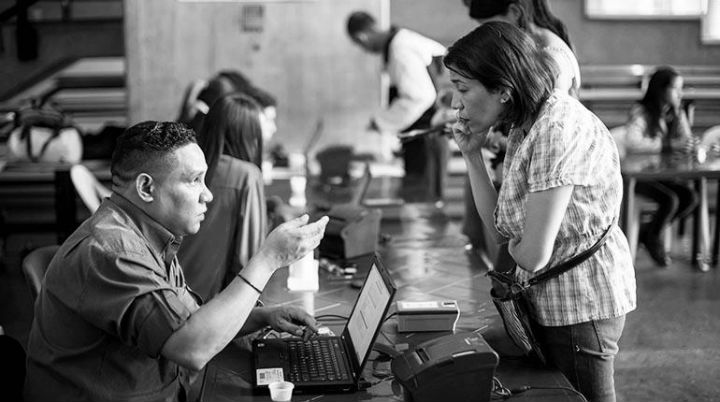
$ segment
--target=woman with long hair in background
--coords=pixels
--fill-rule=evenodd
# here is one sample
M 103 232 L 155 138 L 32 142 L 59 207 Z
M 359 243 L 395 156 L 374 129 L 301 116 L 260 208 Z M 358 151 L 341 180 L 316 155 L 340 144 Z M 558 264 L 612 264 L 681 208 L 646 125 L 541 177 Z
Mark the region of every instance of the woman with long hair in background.
M 208 167 L 205 181 L 214 196 L 213 202 L 208 205 L 208 210 L 198 233 L 185 238 L 178 254 L 187 281 L 191 288 L 207 300 L 215 295 L 240 271 L 259 248 L 267 232 L 265 197 L 261 170 L 263 142 L 263 127 L 267 125 L 266 118 L 257 102 L 242 94 L 226 95 L 217 100 L 208 112 L 197 140 L 204 153 Z
M 624 146 L 627 153 L 653 153 L 670 152 L 683 149 L 692 141 L 693 137 L 688 117 L 682 106 L 682 98 L 683 78 L 676 70 L 668 66 L 658 67 L 650 79 L 646 91 L 642 99 L 631 108 L 625 128 Z M 699 202 L 697 194 L 685 180 L 643 181 L 636 183 L 635 192 L 656 202 L 658 206 L 649 223 L 640 226 L 639 241 L 644 245 L 652 259 L 660 266 L 668 266 L 671 261 L 662 236 L 673 221 L 687 216 L 695 209 Z

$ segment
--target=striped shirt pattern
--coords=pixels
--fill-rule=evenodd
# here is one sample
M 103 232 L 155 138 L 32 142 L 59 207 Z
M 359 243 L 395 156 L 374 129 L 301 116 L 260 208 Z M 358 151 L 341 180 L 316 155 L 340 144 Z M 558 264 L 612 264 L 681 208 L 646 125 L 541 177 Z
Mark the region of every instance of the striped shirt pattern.
M 565 94 L 556 91 L 544 104 L 537 119 L 526 135 L 521 128 L 510 132 L 501 188 L 495 213 L 496 225 L 500 233 L 508 239 L 522 237 L 526 214 L 526 202 L 529 193 L 547 190 L 558 186 L 573 185 L 574 189 L 555 242 L 552 256 L 548 267 L 554 266 L 592 246 L 610 225 L 618 220 L 622 195 L 622 181 L 617 147 L 604 124 L 576 100 Z M 537 322 L 546 326 L 563 326 L 624 315 L 636 307 L 636 287 L 633 263 L 626 237 L 615 224 L 605 244 L 586 261 L 558 277 L 532 287 L 527 294 Z M 518 280 L 525 281 L 544 270 L 532 274 L 519 268 L 516 273 Z

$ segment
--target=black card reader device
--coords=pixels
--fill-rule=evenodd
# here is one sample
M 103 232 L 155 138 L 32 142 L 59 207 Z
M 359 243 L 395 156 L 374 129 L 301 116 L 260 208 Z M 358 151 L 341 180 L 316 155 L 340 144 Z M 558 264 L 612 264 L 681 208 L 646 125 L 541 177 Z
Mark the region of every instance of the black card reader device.
M 499 359 L 497 354 L 479 333 L 460 333 L 441 337 L 422 343 L 394 358 L 391 363 L 392 372 L 405 390 L 406 399 L 416 402 L 461 401 L 486 402 L 490 400 L 493 378 Z

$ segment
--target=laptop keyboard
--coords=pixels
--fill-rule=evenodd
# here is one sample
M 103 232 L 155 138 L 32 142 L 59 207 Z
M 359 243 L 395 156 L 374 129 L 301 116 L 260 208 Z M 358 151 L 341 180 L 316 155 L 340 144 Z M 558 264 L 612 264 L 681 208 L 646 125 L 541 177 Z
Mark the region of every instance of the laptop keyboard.
M 288 341 L 288 349 L 289 355 L 290 371 L 288 380 L 292 382 L 296 382 L 348 380 L 349 376 L 339 362 L 338 358 L 342 353 L 341 345 L 338 338 L 317 338 L 309 341 L 295 340 Z

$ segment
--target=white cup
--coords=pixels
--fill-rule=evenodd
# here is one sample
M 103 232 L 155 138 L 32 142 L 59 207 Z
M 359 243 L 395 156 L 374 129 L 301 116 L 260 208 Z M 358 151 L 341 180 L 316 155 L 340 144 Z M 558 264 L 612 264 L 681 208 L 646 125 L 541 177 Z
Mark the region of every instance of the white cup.
M 293 171 L 303 171 L 305 167 L 306 160 L 304 155 L 301 153 L 291 153 L 288 157 L 288 161 L 289 169 Z
M 285 381 L 275 382 L 269 384 L 270 394 L 272 401 L 281 402 L 291 401 L 292 397 L 292 392 L 294 387 L 293 383 Z
M 315 259 L 312 251 L 289 266 L 289 270 L 287 284 L 288 289 L 292 291 L 315 291 L 319 289 L 318 270 L 318 261 Z
M 305 176 L 292 176 L 290 180 L 291 195 L 289 201 L 289 205 L 296 207 L 302 207 L 306 205 L 306 197 L 305 193 L 307 180 Z

